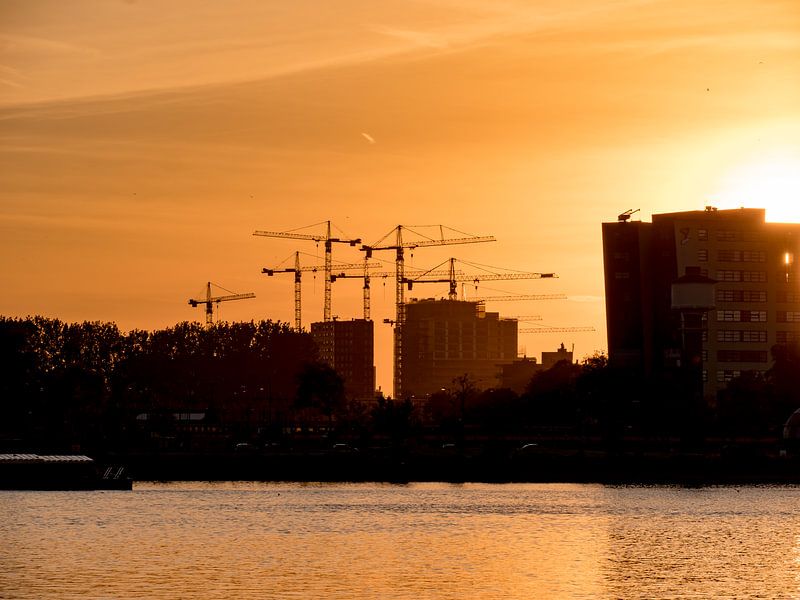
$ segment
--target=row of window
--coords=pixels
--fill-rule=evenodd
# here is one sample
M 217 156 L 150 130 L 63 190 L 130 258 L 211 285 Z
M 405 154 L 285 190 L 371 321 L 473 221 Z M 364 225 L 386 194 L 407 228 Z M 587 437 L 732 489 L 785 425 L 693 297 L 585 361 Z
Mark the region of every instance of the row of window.
M 766 302 L 768 298 L 767 291 L 761 290 L 724 289 L 716 289 L 716 298 L 717 302 Z M 800 304 L 800 293 L 796 292 L 779 291 L 776 295 L 776 302 L 784 304 Z
M 767 281 L 767 275 L 766 271 L 759 270 L 755 271 L 741 270 L 718 270 L 716 273 L 716 280 L 722 282 L 756 282 L 761 283 Z
M 776 331 L 776 343 L 789 343 L 800 342 L 800 331 Z
M 717 254 L 717 260 L 720 262 L 748 262 L 761 263 L 766 262 L 766 253 L 763 251 L 737 250 L 719 250 Z M 707 258 L 707 249 L 706 251 L 706 260 Z
M 719 302 L 767 302 L 767 292 L 763 290 L 722 289 L 716 289 L 716 300 Z
M 717 322 L 767 322 L 767 311 L 749 310 L 717 310 Z
M 759 310 L 717 310 L 717 322 L 767 322 L 767 311 Z M 781 323 L 791 323 L 800 322 L 800 311 L 776 311 L 776 322 Z
M 768 351 L 752 350 L 727 350 L 718 350 L 717 355 L 717 362 L 746 362 L 750 363 L 757 362 L 768 362 Z
M 800 292 L 778 291 L 776 299 L 778 303 L 800 303 Z
M 748 343 L 767 343 L 767 330 L 717 330 L 717 342 Z
M 739 241 L 750 242 L 755 242 L 762 241 L 762 236 L 759 232 L 720 229 L 715 232 L 716 241 L 727 242 L 735 242 Z M 709 237 L 707 229 L 698 229 L 698 241 L 708 241 Z

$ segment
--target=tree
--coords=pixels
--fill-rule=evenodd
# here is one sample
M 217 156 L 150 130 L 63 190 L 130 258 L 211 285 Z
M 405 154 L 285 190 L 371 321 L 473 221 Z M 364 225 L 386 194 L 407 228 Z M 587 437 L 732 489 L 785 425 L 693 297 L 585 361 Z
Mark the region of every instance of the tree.
M 343 405 L 345 398 L 344 383 L 342 378 L 334 369 L 324 362 L 317 361 L 308 363 L 302 367 L 297 377 L 298 385 L 295 406 L 302 408 L 314 407 L 331 420 L 336 411 Z

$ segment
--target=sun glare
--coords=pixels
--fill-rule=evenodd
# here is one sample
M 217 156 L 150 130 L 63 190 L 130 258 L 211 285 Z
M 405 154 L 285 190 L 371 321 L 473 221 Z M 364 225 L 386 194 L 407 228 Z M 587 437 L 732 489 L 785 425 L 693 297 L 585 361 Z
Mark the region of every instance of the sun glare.
M 736 208 L 741 207 L 766 208 L 767 221 L 792 222 L 800 222 L 800 155 L 794 154 L 751 162 L 732 169 L 723 177 L 717 192 L 713 197 L 712 203 L 719 208 Z

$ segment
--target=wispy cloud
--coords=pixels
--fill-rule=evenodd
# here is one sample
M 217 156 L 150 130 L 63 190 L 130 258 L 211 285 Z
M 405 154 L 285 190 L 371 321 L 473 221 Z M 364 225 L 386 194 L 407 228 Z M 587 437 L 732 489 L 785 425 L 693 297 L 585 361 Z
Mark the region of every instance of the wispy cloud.
M 96 54 L 97 50 L 90 47 L 46 38 L 24 35 L 17 35 L 4 33 L 0 35 L 0 51 L 7 56 L 16 53 L 28 55 L 51 55 L 53 54 L 62 55 L 66 53 L 75 54 Z
M 408 43 L 413 47 L 419 47 L 441 49 L 450 47 L 450 43 L 449 36 L 443 33 L 393 28 L 391 27 L 377 25 L 379 26 L 371 26 L 370 30 L 376 33 L 398 39 Z
M 8 87 L 12 87 L 20 89 L 25 87 L 25 86 L 19 83 L 9 80 L 0 78 L 0 85 L 3 85 Z

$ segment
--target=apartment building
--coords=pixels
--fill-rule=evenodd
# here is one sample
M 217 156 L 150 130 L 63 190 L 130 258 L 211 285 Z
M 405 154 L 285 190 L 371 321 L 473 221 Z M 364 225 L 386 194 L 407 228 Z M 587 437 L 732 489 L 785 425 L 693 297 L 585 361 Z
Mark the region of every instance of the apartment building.
M 719 210 L 709 206 L 704 210 L 653 215 L 652 223 L 620 221 L 602 224 L 609 356 L 612 365 L 638 369 L 647 374 L 675 367 L 681 354 L 680 318 L 671 307 L 671 285 L 692 266 L 702 275 L 715 280 L 715 307 L 706 314 L 703 335 L 702 368 L 705 396 L 712 397 L 730 380 L 747 370 L 766 371 L 771 367 L 771 347 L 800 340 L 800 289 L 796 263 L 800 256 L 800 224 L 766 223 L 764 209 Z

